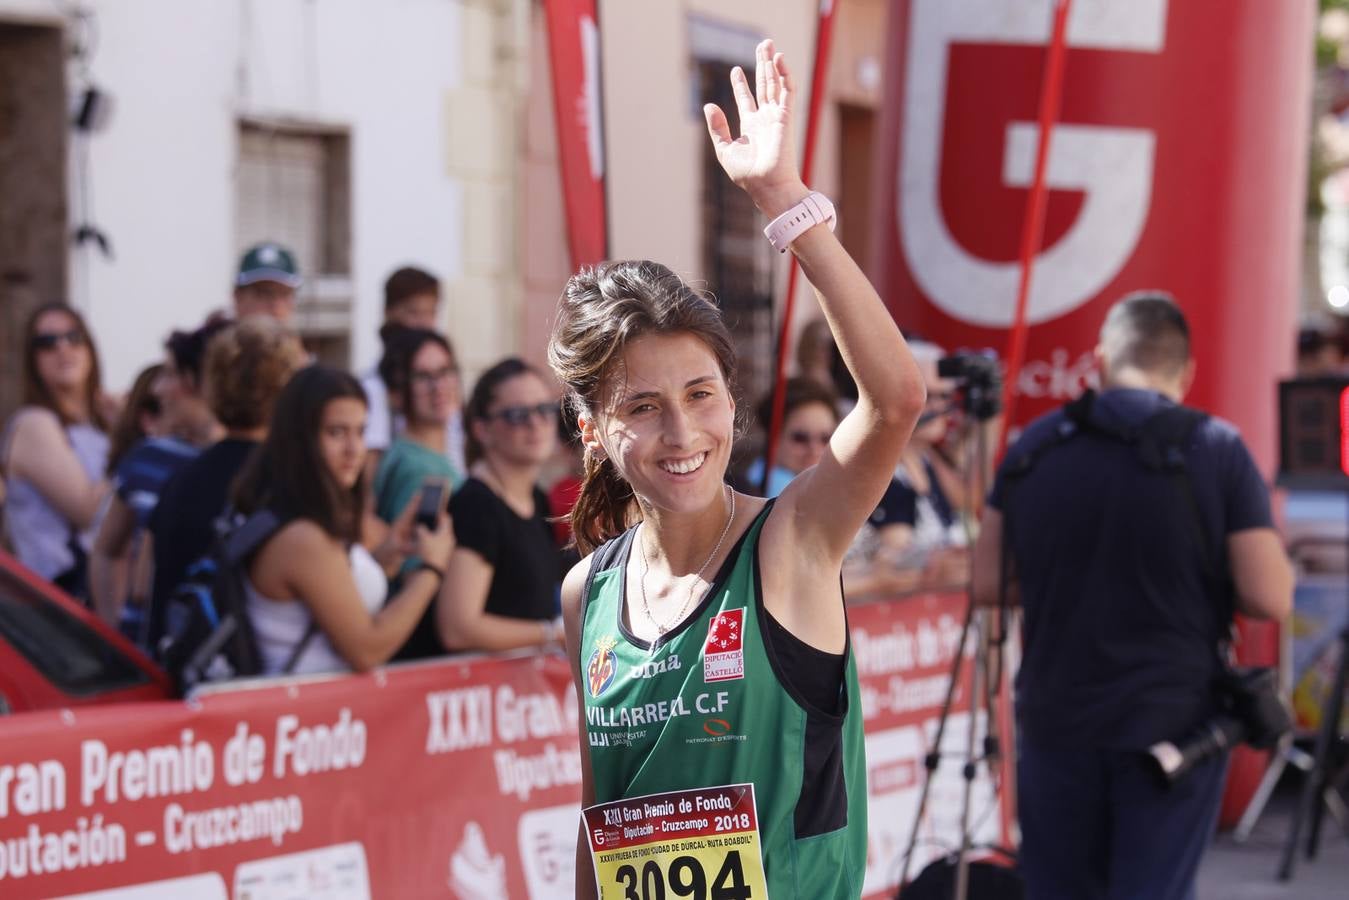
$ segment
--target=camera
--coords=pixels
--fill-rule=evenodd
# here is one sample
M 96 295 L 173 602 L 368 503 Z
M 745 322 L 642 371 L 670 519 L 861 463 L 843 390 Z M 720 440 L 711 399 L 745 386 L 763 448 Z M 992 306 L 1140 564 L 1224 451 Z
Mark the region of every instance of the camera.
M 1242 742 L 1259 749 L 1271 748 L 1292 726 L 1292 717 L 1279 692 L 1276 669 L 1267 667 L 1230 669 L 1224 672 L 1218 683 L 1219 713 L 1178 741 L 1162 741 L 1147 750 L 1155 772 L 1167 786 L 1174 784 L 1198 764 Z
M 991 350 L 975 351 L 962 350 L 937 361 L 937 370 L 940 377 L 959 381 L 962 387 L 962 407 L 967 414 L 980 421 L 990 420 L 1000 412 L 1002 383 L 1001 364 L 995 352 Z

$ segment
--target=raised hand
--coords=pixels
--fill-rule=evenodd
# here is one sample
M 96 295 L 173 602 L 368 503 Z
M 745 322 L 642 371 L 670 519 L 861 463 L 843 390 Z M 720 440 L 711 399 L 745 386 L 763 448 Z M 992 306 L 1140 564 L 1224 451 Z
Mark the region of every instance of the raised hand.
M 793 81 L 781 53 L 775 51 L 773 43 L 770 38 L 757 45 L 755 86 L 752 92 L 743 69 L 735 67 L 730 74 L 740 120 L 740 137 L 732 139 L 726 114 L 715 104 L 704 105 L 704 114 L 718 160 L 729 177 L 752 196 L 761 209 L 770 214 L 795 202 L 805 193 L 795 158 L 791 125 L 791 110 L 795 92 Z

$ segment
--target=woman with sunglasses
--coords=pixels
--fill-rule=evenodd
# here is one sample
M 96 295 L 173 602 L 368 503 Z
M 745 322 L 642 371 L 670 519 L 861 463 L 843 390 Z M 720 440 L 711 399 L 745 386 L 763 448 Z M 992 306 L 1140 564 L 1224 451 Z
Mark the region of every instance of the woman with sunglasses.
M 488 369 L 476 382 L 466 407 L 468 478 L 449 503 L 458 544 L 448 565 L 445 585 L 436 607 L 439 638 L 447 650 L 498 650 L 555 645 L 561 638 L 556 595 L 561 574 L 561 557 L 553 536 L 547 497 L 537 485 L 543 468 L 556 450 L 558 407 L 552 391 L 538 372 L 518 358 L 509 358 Z
M 75 310 L 58 303 L 39 306 L 29 318 L 25 330 L 23 404 L 11 419 L 0 442 L 0 464 L 9 486 L 3 517 L 8 540 L 20 562 L 81 600 L 87 597 L 87 560 L 93 527 L 110 488 L 105 472 L 109 446 L 107 424 L 102 415 L 99 359 L 84 321 Z
M 763 214 L 772 246 L 795 254 L 815 291 L 858 388 L 858 403 L 836 428 L 819 462 L 796 477 L 775 500 L 739 494 L 724 483 L 735 435 L 735 348 L 717 307 L 664 266 L 650 261 L 615 262 L 574 274 L 564 292 L 549 350 L 550 362 L 577 410 L 586 452 L 584 485 L 571 519 L 583 552 L 594 551 L 568 574 L 561 594 L 581 720 L 583 826 L 578 840 L 577 897 L 612 896 L 709 884 L 729 897 L 856 898 L 861 892 L 867 853 L 865 766 L 858 675 L 851 656 L 839 573 L 847 547 L 884 492 L 923 405 L 924 384 L 902 337 L 879 297 L 830 229 L 832 203 L 805 188 L 794 160 L 791 106 L 797 89 L 770 40 L 756 49 L 756 79 L 731 71 L 741 134 L 733 139 L 724 111 L 710 103 L 703 110 L 719 164 Z M 704 826 L 718 835 L 687 852 L 674 840 Z
M 769 497 L 777 497 L 790 481 L 802 472 L 818 463 L 826 450 L 831 436 L 838 423 L 837 399 L 829 387 L 809 377 L 797 377 L 788 380 L 784 388 L 784 407 L 774 465 L 765 490 L 763 480 L 764 458 L 755 459 L 746 470 L 743 479 L 749 492 Z M 766 440 L 771 420 L 774 397 L 771 391 L 761 402 L 756 411 L 757 423 L 764 430 Z
M 954 383 L 939 376 L 936 363 L 946 354 L 938 345 L 914 340 L 908 346 L 922 374 L 927 391 L 926 404 L 890 484 L 876 510 L 860 530 L 844 563 L 844 587 L 849 597 L 904 593 L 923 588 L 963 586 L 968 579 L 968 558 L 963 501 L 966 495 L 958 473 L 944 460 L 939 447 L 947 435 L 954 406 Z

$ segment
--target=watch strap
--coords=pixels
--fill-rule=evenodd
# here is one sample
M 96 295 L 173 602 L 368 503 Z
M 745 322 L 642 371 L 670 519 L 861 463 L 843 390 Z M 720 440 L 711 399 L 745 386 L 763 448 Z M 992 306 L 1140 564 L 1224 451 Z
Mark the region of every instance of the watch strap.
M 787 251 L 793 241 L 808 230 L 816 225 L 827 222 L 831 231 L 836 227 L 836 213 L 834 205 L 823 193 L 811 192 L 804 199 L 771 221 L 764 231 L 771 245 L 781 253 Z

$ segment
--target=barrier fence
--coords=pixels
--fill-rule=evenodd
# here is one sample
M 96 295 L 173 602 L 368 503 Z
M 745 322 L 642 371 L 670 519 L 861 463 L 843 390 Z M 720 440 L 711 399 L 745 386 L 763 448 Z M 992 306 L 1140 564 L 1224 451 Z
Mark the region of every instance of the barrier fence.
M 572 896 L 580 780 L 576 704 L 565 659 L 552 657 L 466 657 L 391 668 L 366 675 L 262 682 L 217 691 L 188 702 L 141 703 L 19 715 L 0 721 L 0 894 L 6 898 L 57 897 L 353 900 L 366 897 L 559 898 Z M 861 682 L 869 775 L 869 846 L 865 897 L 892 896 L 922 783 L 924 756 L 945 692 L 966 602 L 960 594 L 927 594 L 851 607 L 849 614 Z M 940 766 L 913 870 L 958 841 L 962 758 Z M 981 777 L 975 789 L 976 842 L 999 840 L 1005 818 L 991 781 Z M 953 753 L 964 747 L 968 714 L 957 714 L 945 739 Z M 967 692 L 960 692 L 956 709 L 968 709 Z

